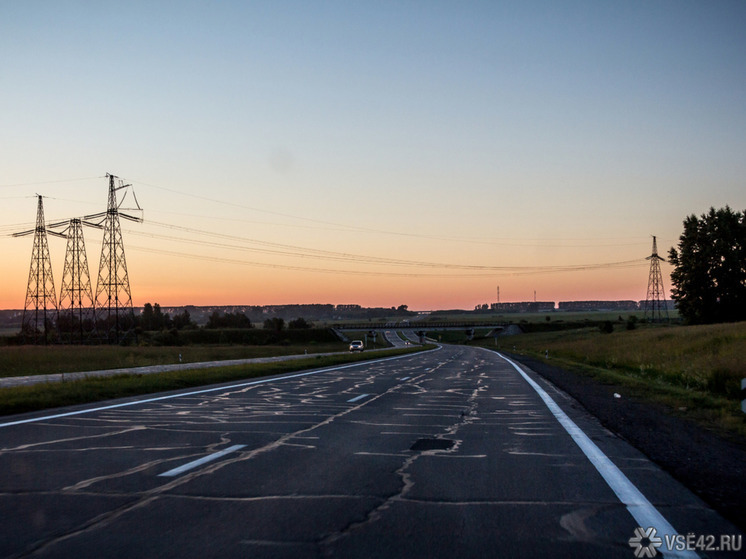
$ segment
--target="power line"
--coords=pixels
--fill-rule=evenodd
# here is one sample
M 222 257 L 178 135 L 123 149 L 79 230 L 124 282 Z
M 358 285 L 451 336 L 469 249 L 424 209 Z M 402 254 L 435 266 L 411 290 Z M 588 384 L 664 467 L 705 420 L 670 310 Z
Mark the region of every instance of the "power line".
M 625 246 L 636 246 L 642 244 L 643 237 L 633 241 L 629 238 L 615 238 L 603 239 L 599 243 L 597 237 L 590 238 L 576 237 L 561 238 L 554 236 L 550 239 L 534 238 L 519 238 L 481 239 L 396 231 L 339 223 L 260 208 L 239 203 L 191 193 L 142 181 L 130 181 L 134 183 L 179 195 L 230 207 L 306 222 L 314 225 L 306 225 L 269 222 L 258 222 L 247 220 L 236 220 L 238 221 L 285 227 L 317 228 L 321 225 L 328 229 L 339 231 L 371 233 L 394 236 L 489 246 L 516 247 L 527 247 L 540 246 L 546 248 L 620 247 Z M 82 180 L 100 179 L 102 177 L 88 177 L 77 179 L 68 179 L 0 186 L 26 186 L 70 182 Z M 174 212 L 163 212 L 196 217 L 225 220 L 224 216 L 217 217 L 182 214 Z M 81 201 L 46 197 L 51 199 L 90 204 L 89 200 Z
M 426 234 L 387 230 L 333 222 L 270 210 L 196 194 L 189 193 L 166 187 L 140 181 L 132 180 L 133 183 L 200 200 L 231 207 L 322 225 L 335 228 L 335 230 L 354 231 L 404 237 L 493 246 L 533 246 L 542 239 L 523 240 L 524 242 L 517 242 L 512 239 L 505 239 L 500 241 Z M 574 245 L 562 244 L 552 244 L 540 243 L 544 247 L 572 247 L 595 246 L 632 246 L 641 244 L 642 236 L 639 242 L 629 243 L 597 244 L 599 243 Z M 586 241 L 591 239 L 579 238 L 562 239 L 568 241 Z M 552 237 L 555 242 L 557 237 Z
M 366 264 L 459 270 L 493 272 L 509 272 L 524 273 L 528 272 L 577 271 L 640 264 L 642 259 L 617 262 L 551 266 L 546 265 L 536 266 L 500 266 L 431 262 L 388 258 L 336 252 L 284 244 L 200 230 L 195 228 L 149 221 L 150 224 L 171 229 L 227 240 L 230 244 L 194 239 L 186 239 L 173 236 L 139 232 L 128 230 L 128 234 L 225 249 L 247 251 L 297 258 L 327 260 Z M 241 243 L 260 246 L 239 246 L 235 243 Z
M 99 179 L 103 177 L 89 177 L 70 179 L 65 179 L 46 181 L 41 181 L 25 183 L 8 184 L 4 184 L 0 185 L 0 188 L 12 187 L 29 186 L 52 184 L 90 180 Z
M 268 268 L 329 274 L 358 275 L 366 276 L 438 278 L 495 278 L 495 270 L 444 273 L 408 272 L 395 272 L 375 270 L 365 270 L 333 269 L 316 267 L 252 261 L 166 250 L 147 247 L 129 245 L 130 250 L 177 257 L 194 260 Z M 586 271 L 602 269 L 612 269 L 640 267 L 645 265 L 644 258 L 623 262 L 570 266 L 546 267 L 516 267 L 502 270 L 500 275 L 511 276 L 531 275 Z

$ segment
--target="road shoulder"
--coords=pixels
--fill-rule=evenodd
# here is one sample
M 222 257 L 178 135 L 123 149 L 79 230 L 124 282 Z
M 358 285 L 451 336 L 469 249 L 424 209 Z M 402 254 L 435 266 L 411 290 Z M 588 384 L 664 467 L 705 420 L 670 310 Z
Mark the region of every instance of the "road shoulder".
M 530 357 L 514 354 L 505 354 L 525 365 L 577 400 L 585 409 L 598 418 L 602 425 L 633 445 L 692 491 L 741 530 L 746 530 L 746 510 L 743 505 L 746 500 L 746 447 L 727 440 L 693 422 L 675 416 L 662 405 L 639 401 L 624 394 L 624 390 L 618 387 L 601 383 Z M 622 397 L 614 397 L 615 392 Z

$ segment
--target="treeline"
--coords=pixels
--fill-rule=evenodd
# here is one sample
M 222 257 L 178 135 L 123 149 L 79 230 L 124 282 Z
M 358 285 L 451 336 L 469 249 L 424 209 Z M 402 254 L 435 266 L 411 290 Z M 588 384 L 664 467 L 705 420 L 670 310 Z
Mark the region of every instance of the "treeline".
M 190 313 L 186 309 L 172 317 L 168 313 L 164 313 L 158 303 L 146 303 L 140 315 L 135 317 L 135 326 L 143 331 L 180 330 L 192 330 L 201 328 L 191 319 Z M 256 327 L 247 315 L 241 312 L 226 312 L 214 311 L 208 318 L 207 322 L 202 329 L 212 330 L 221 329 L 251 329 Z M 301 317 L 290 321 L 287 324 L 283 318 L 274 317 L 266 319 L 263 323 L 263 329 L 275 332 L 280 332 L 287 329 L 294 330 L 312 329 L 313 325 Z
M 336 337 L 330 330 L 313 328 L 312 324 L 303 318 L 297 318 L 286 323 L 284 319 L 275 317 L 266 319 L 261 328 L 254 325 L 246 314 L 239 312 L 225 312 L 215 311 L 209 316 L 206 324 L 201 327 L 194 322 L 186 309 L 172 317 L 163 311 L 158 303 L 153 304 L 147 303 L 140 314 L 135 317 L 135 343 L 161 345 L 218 344 L 272 345 L 277 344 L 303 344 L 326 343 L 338 341 Z

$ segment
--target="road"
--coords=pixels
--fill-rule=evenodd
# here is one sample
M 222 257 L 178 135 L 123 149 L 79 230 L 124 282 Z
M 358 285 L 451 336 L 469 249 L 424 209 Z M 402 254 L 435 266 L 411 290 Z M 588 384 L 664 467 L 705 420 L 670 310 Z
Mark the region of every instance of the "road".
M 445 346 L 435 351 L 239 383 L 8 418 L 0 425 L 0 511 L 3 521 L 0 543 L 1 557 L 273 557 L 415 557 L 635 557 L 629 542 L 637 527 L 655 527 L 658 535 L 737 535 L 734 528 L 637 451 L 608 432 L 572 400 L 532 373 L 489 351 L 476 348 Z M 708 552 L 709 557 L 736 557 L 738 553 Z M 695 557 L 694 553 L 666 553 L 665 557 Z

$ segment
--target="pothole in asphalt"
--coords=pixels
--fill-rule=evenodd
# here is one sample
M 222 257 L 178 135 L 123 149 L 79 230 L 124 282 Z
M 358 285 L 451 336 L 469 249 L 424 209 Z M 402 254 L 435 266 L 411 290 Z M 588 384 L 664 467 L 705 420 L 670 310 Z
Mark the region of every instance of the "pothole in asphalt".
M 410 450 L 416 451 L 439 450 L 449 450 L 454 446 L 455 442 L 454 440 L 447 439 L 423 438 L 418 440 L 411 446 Z

